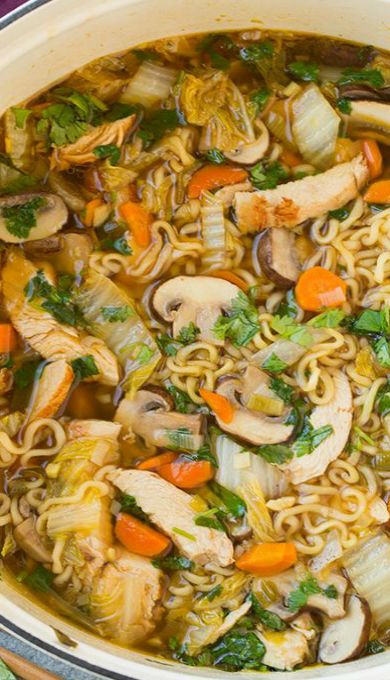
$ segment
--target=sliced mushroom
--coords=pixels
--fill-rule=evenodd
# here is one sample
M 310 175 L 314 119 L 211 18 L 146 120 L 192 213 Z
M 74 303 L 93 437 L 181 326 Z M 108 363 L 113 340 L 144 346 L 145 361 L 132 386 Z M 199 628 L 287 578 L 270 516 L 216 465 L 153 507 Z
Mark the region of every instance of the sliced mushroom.
M 324 473 L 330 463 L 339 457 L 347 443 L 352 423 L 352 395 L 349 380 L 343 372 L 338 370 L 333 373 L 334 393 L 332 398 L 327 404 L 316 406 L 310 417 L 310 422 L 315 430 L 328 425 L 333 428 L 333 432 L 318 445 L 310 455 L 295 457 L 282 468 L 289 474 L 292 484 L 298 484 L 319 476 Z
M 390 145 L 390 106 L 384 103 L 373 101 L 353 101 L 351 104 L 351 110 L 346 119 L 348 123 L 348 131 L 350 135 L 359 137 L 365 134 L 370 136 L 387 145 Z
M 267 388 L 269 379 L 266 374 L 253 366 L 249 366 L 242 377 L 234 377 L 224 380 L 217 388 L 217 393 L 227 398 L 234 405 L 234 414 L 232 420 L 228 423 L 223 421 L 216 414 L 216 419 L 221 429 L 255 445 L 268 444 L 274 444 L 286 441 L 291 435 L 295 426 L 284 424 L 290 410 L 286 409 L 281 417 L 268 416 L 261 412 L 249 408 L 245 405 L 251 394 Z
M 358 657 L 363 651 L 368 641 L 371 623 L 371 614 L 367 602 L 356 595 L 352 595 L 349 599 L 347 606 L 346 616 L 340 620 L 330 622 L 325 628 L 321 637 L 319 649 L 319 660 L 324 663 L 329 664 L 334 664 L 344 662 Z
M 292 670 L 299 664 L 303 663 L 309 652 L 308 643 L 306 638 L 302 633 L 292 630 L 288 630 L 280 632 L 276 632 L 260 629 L 256 634 L 265 646 L 266 651 L 262 661 L 266 665 L 272 668 L 280 670 Z
M 355 83 L 353 84 L 347 84 L 338 88 L 339 96 L 345 98 L 352 100 L 365 100 L 381 102 L 390 102 L 390 88 L 388 87 L 377 89 L 371 87 L 368 85 Z
M 33 400 L 30 419 L 43 418 L 49 418 L 55 415 L 68 396 L 74 377 L 73 371 L 70 365 L 63 359 L 59 359 L 47 364 L 44 368 L 37 385 L 33 393 Z
M 232 300 L 236 298 L 240 290 L 236 285 L 222 279 L 204 276 L 191 277 L 187 276 L 179 276 L 162 283 L 155 291 L 152 300 L 152 304 L 156 312 L 166 321 L 172 323 L 173 336 L 177 337 L 181 329 L 193 322 L 200 330 L 198 338 L 216 345 L 224 345 L 223 340 L 219 340 L 214 334 L 212 329 L 218 318 L 223 312 L 231 307 Z
M 15 540 L 20 548 L 24 551 L 33 559 L 39 562 L 47 563 L 52 561 L 52 557 L 50 552 L 44 544 L 35 527 L 35 519 L 31 516 L 26 519 L 15 528 L 13 533 Z
M 264 230 L 260 235 L 257 245 L 257 254 L 263 273 L 280 288 L 291 288 L 297 282 L 300 272 L 299 260 L 295 246 L 295 237 L 294 233 L 284 228 L 273 228 Z
M 65 170 L 72 165 L 81 165 L 96 162 L 97 158 L 93 150 L 98 146 L 112 144 L 120 147 L 123 143 L 134 123 L 136 118 L 135 114 L 131 115 L 113 122 L 105 123 L 93 128 L 75 142 L 71 144 L 59 147 L 53 152 L 52 162 L 53 166 L 60 170 Z
M 318 60 L 328 65 L 344 67 L 354 67 L 361 68 L 367 64 L 374 56 L 374 51 L 372 47 L 368 46 L 363 47 L 359 45 L 356 45 L 337 40 L 318 40 L 317 38 L 312 41 L 312 54 L 316 56 Z
M 5 196 L 0 198 L 0 239 L 9 243 L 20 243 L 44 239 L 53 235 L 66 223 L 68 216 L 68 212 L 65 204 L 62 199 L 54 194 L 46 193 L 28 193 L 11 196 Z M 19 208 L 21 209 L 37 199 L 40 204 L 36 209 L 32 208 L 33 212 L 33 220 L 35 223 L 29 230 L 25 229 L 25 236 L 17 235 L 9 217 L 7 218 L 5 209 L 10 208 Z
M 259 137 L 255 139 L 255 141 L 247 143 L 243 143 L 233 150 L 228 152 L 225 150 L 224 155 L 230 160 L 241 164 L 248 165 L 254 164 L 263 158 L 269 146 L 269 131 L 261 120 L 257 120 L 255 125 L 260 131 Z
M 322 215 L 328 211 L 340 208 L 356 197 L 359 191 L 369 179 L 368 165 L 360 153 L 351 161 L 337 165 L 322 173 L 280 185 L 274 189 L 249 192 L 239 192 L 235 194 L 234 203 L 239 229 L 244 233 L 257 231 L 270 227 L 293 227 L 305 221 Z M 366 102 L 368 104 L 379 106 L 383 105 Z
M 34 258 L 39 258 L 45 255 L 49 255 L 60 252 L 63 244 L 63 239 L 62 235 L 56 235 L 45 238 L 32 241 L 26 243 L 24 249 L 25 253 L 30 257 Z
M 115 417 L 115 421 L 123 425 L 127 431 L 127 437 L 135 434 L 141 437 L 145 442 L 146 446 L 154 446 L 171 448 L 174 444 L 175 432 L 180 439 L 180 432 L 183 436 L 183 445 L 184 449 L 184 438 L 188 437 L 188 447 L 198 449 L 203 443 L 204 416 L 200 414 L 193 415 L 180 413 L 172 411 L 172 401 L 169 394 L 162 392 L 156 392 L 146 387 L 137 392 L 134 399 L 123 398 L 118 408 Z

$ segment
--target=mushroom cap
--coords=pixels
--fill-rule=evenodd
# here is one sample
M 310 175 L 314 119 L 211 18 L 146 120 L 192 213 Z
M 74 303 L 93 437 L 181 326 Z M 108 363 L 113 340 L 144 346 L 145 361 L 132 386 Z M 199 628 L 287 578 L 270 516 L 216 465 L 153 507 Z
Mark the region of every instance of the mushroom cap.
M 54 194 L 41 192 L 39 193 L 30 193 L 0 197 L 0 239 L 9 243 L 22 243 L 28 241 L 33 241 L 47 238 L 59 231 L 66 222 L 68 217 L 68 211 L 66 205 L 60 197 Z M 32 227 L 27 237 L 21 237 L 11 233 L 7 227 L 7 221 L 2 212 L 2 208 L 21 206 L 36 198 L 43 198 L 46 203 L 35 211 L 36 225 Z
M 371 623 L 371 613 L 367 602 L 356 595 L 352 595 L 349 599 L 347 606 L 346 617 L 329 623 L 325 628 L 321 637 L 319 649 L 319 660 L 327 664 L 332 664 L 344 662 L 355 658 L 360 655 L 368 641 Z
M 257 256 L 262 270 L 265 275 L 280 288 L 291 288 L 297 282 L 300 272 L 298 256 L 295 247 L 295 236 L 293 232 L 282 227 L 267 229 L 260 233 L 257 243 Z
M 199 339 L 218 344 L 223 344 L 212 332 L 213 327 L 221 313 L 230 307 L 232 302 L 237 296 L 240 291 L 239 287 L 220 278 L 201 276 L 192 277 L 188 276 L 179 276 L 163 282 L 155 291 L 152 300 L 152 305 L 159 316 L 172 324 L 173 337 L 177 337 L 178 333 L 192 321 L 200 330 Z
M 223 380 L 216 389 L 217 393 L 227 398 L 234 406 L 234 413 L 232 421 L 228 423 L 224 422 L 216 415 L 218 425 L 225 431 L 253 444 L 259 445 L 264 444 L 276 444 L 287 440 L 293 433 L 294 425 L 285 425 L 284 421 L 288 415 L 288 411 L 281 417 L 268 416 L 261 412 L 245 407 L 245 400 L 249 398 L 250 394 L 262 387 L 266 387 L 269 380 L 267 374 L 253 366 L 249 366 L 242 377 L 234 377 Z

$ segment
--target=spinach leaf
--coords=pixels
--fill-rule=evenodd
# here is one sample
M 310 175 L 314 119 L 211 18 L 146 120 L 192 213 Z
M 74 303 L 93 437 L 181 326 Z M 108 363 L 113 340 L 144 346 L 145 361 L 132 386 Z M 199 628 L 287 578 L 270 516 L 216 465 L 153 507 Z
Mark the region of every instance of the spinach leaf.
M 71 365 L 76 378 L 79 380 L 82 380 L 88 377 L 99 374 L 99 371 L 97 367 L 94 359 L 92 355 L 87 355 L 75 359 L 71 361 Z
M 115 251 L 125 255 L 131 255 L 133 251 L 132 250 L 124 236 L 116 238 L 110 238 L 108 237 L 103 239 L 100 243 L 102 250 L 115 250 Z
M 293 451 L 288 446 L 281 444 L 277 444 L 273 445 L 265 445 L 257 447 L 252 451 L 257 455 L 259 455 L 265 460 L 270 463 L 277 464 L 282 464 L 287 462 L 292 459 L 293 455 Z
M 288 178 L 288 173 L 282 165 L 277 160 L 266 164 L 260 161 L 250 169 L 250 179 L 252 183 L 257 189 L 262 190 L 274 189 L 281 182 Z
M 31 231 L 37 224 L 36 212 L 47 204 L 47 200 L 41 196 L 37 196 L 32 199 L 22 204 L 11 206 L 6 206 L 1 209 L 2 216 L 4 217 L 6 227 L 9 233 L 19 238 L 26 239 L 29 235 Z
M 229 339 L 236 346 L 243 346 L 247 345 L 260 329 L 258 318 L 258 312 L 256 308 L 241 290 L 235 299 L 232 300 L 231 307 L 226 316 L 221 315 L 214 324 L 213 331 L 216 337 L 222 340 Z
M 120 159 L 120 153 L 121 153 L 120 149 L 117 145 L 113 144 L 105 144 L 96 146 L 93 150 L 93 154 L 99 159 L 109 159 L 111 165 L 116 166 Z
M 341 97 L 337 99 L 336 104 L 337 108 L 343 113 L 347 115 L 351 113 L 352 109 L 351 101 L 345 97 Z M 336 212 L 338 211 L 333 211 Z
M 246 62 L 253 63 L 262 59 L 272 57 L 274 53 L 274 47 L 272 42 L 268 40 L 264 40 L 250 46 L 241 48 L 239 53 L 242 60 Z
M 263 608 L 255 595 L 251 592 L 250 599 L 252 606 L 252 612 L 256 619 L 268 628 L 275 631 L 282 631 L 286 629 L 286 624 L 278 615 Z
M 195 567 L 195 563 L 191 560 L 183 556 L 166 556 L 168 557 L 158 558 L 152 560 L 152 564 L 156 567 L 166 571 L 189 570 L 193 569 Z
M 165 133 L 174 129 L 179 125 L 179 118 L 176 110 L 160 109 L 153 112 L 142 120 L 137 135 L 142 139 L 144 147 L 147 148 L 163 137 Z
M 289 385 L 279 378 L 273 375 L 270 380 L 270 389 L 287 404 L 290 404 L 292 401 L 294 393 L 294 389 Z
M 255 104 L 257 113 L 259 113 L 263 111 L 265 107 L 268 102 L 271 93 L 265 88 L 263 88 L 251 94 L 250 101 Z
M 318 82 L 319 78 L 319 67 L 316 63 L 304 61 L 297 61 L 289 64 L 287 68 L 288 72 L 295 78 L 302 81 L 309 82 Z
M 18 389 L 23 390 L 30 386 L 34 382 L 37 370 L 41 363 L 41 360 L 36 360 L 34 361 L 26 362 L 15 371 L 14 376 L 14 384 Z
M 208 483 L 211 489 L 222 501 L 231 515 L 236 518 L 239 518 L 244 516 L 246 512 L 246 504 L 240 497 L 224 487 L 214 480 Z
M 135 497 L 131 495 L 124 493 L 120 496 L 119 502 L 121 507 L 121 511 L 131 515 L 139 519 L 144 522 L 149 523 L 149 519 L 147 515 L 137 503 Z
M 24 583 L 33 589 L 42 592 L 48 592 L 52 585 L 54 578 L 54 574 L 50 571 L 46 569 L 43 565 L 39 564 L 33 571 L 28 574 L 22 579 Z
M 187 393 L 171 384 L 166 387 L 169 394 L 173 397 L 174 403 L 174 410 L 180 413 L 188 413 L 191 406 L 193 406 L 193 403 Z
M 353 68 L 348 68 L 343 71 L 340 79 L 338 80 L 337 85 L 340 86 L 353 83 L 366 83 L 375 88 L 379 88 L 383 87 L 385 83 L 383 75 L 379 70 L 375 69 L 366 68 L 362 70 L 358 70 Z

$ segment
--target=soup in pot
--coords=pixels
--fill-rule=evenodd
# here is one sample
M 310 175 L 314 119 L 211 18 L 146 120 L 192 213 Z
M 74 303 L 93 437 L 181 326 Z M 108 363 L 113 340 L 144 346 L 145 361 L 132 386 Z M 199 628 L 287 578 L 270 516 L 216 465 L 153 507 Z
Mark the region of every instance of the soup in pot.
M 335 664 L 384 650 L 390 634 L 390 381 L 390 57 L 380 50 L 324 37 L 251 31 L 163 39 L 89 64 L 35 98 L 6 111 L 0 123 L 0 234 L 1 256 L 0 383 L 0 544 L 3 566 L 26 593 L 100 637 L 193 666 L 213 666 L 225 670 L 291 670 L 315 663 Z

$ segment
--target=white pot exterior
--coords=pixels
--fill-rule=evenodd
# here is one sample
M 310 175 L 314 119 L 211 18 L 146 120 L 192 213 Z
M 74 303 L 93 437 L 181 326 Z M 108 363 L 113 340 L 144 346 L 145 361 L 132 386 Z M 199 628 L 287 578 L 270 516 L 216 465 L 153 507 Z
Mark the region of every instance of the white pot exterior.
M 27 5 L 0 21 L 0 114 L 8 107 L 20 102 L 65 76 L 79 66 L 103 55 L 128 48 L 144 41 L 184 33 L 264 27 L 326 34 L 389 48 L 390 0 L 226 0 L 80 0 L 30 0 Z M 53 653 L 114 679 L 155 680 L 184 680 L 195 676 L 197 680 L 228 679 L 230 675 L 217 670 L 181 666 L 113 646 L 58 619 L 13 590 L 5 581 L 0 581 L 0 624 L 15 634 Z M 333 680 L 390 680 L 390 651 L 336 667 L 318 667 L 295 672 L 292 677 L 296 680 L 315 680 L 319 678 Z M 286 673 L 259 674 L 245 671 L 241 676 L 247 680 L 286 680 Z M 73 650 L 59 643 L 51 625 L 61 630 L 79 643 Z M 76 680 L 77 670 L 71 680 Z

